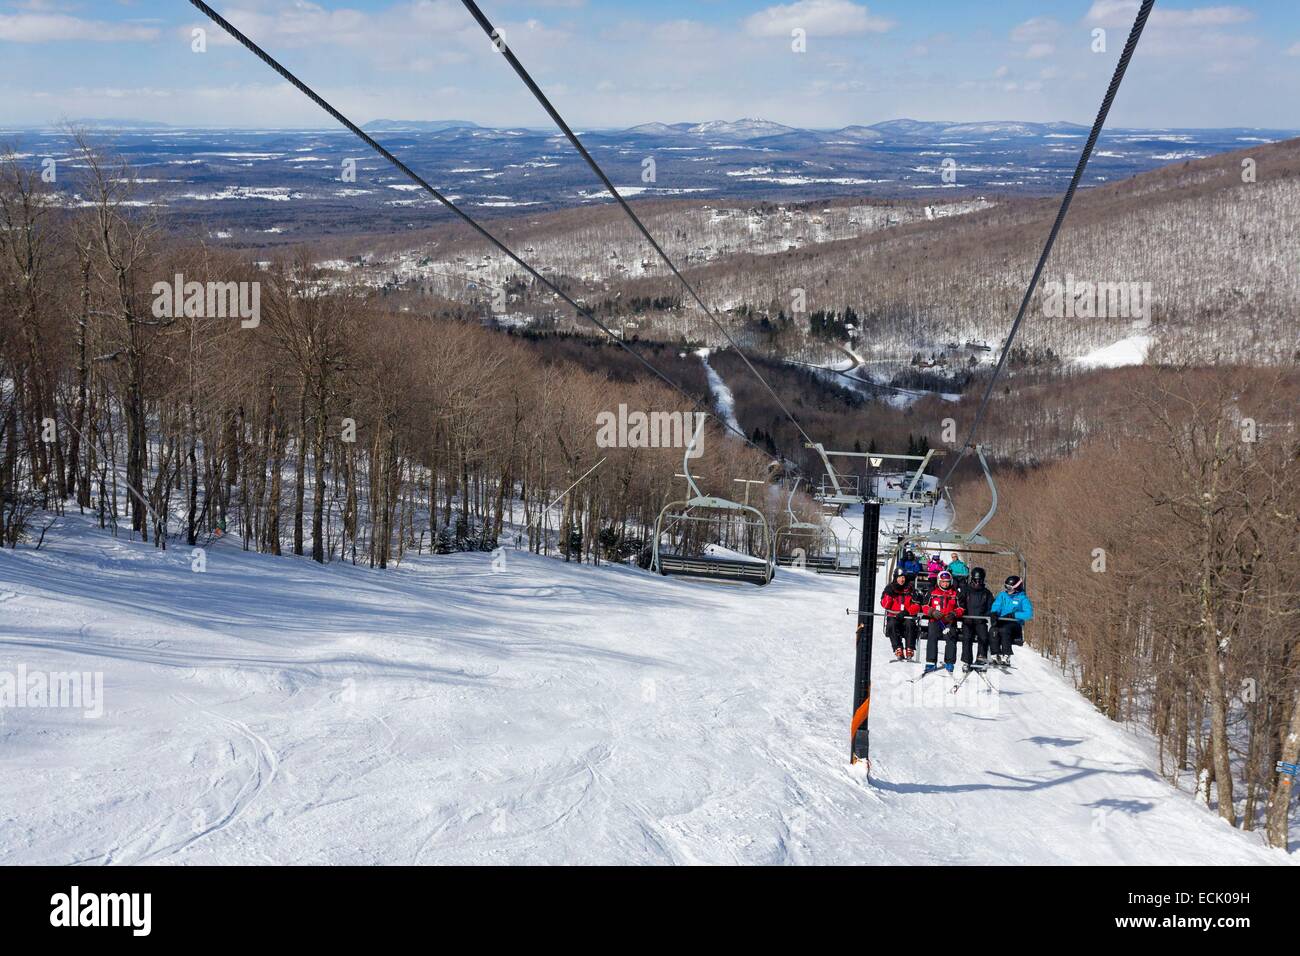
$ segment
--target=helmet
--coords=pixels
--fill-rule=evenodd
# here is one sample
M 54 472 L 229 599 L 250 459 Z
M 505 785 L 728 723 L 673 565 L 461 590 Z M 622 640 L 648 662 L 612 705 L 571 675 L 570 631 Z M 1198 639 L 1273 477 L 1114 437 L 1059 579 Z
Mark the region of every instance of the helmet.
M 984 568 L 980 567 L 975 567 L 971 569 L 969 576 L 970 581 L 975 584 L 981 584 L 985 581 L 986 572 Z
M 937 575 L 937 579 L 941 584 L 946 580 L 950 585 L 953 579 L 952 574 L 946 570 L 943 570 Z
M 895 579 L 902 578 L 907 578 L 907 572 L 900 567 L 896 569 L 895 576 L 894 574 Z
M 1020 589 L 1024 583 L 1018 575 L 1009 575 L 1004 582 L 1004 588 L 1009 592 L 1013 592 Z

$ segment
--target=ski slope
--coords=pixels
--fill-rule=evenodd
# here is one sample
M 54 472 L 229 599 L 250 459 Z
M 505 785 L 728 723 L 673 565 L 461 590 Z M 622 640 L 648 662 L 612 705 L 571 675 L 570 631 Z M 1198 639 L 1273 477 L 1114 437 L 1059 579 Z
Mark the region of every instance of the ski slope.
M 970 684 L 956 697 L 945 674 L 908 686 L 919 667 L 887 664 L 888 642 L 877 640 L 872 715 L 873 771 L 869 781 L 847 763 L 855 580 L 785 570 L 766 588 L 685 583 L 625 567 L 591 568 L 509 551 L 497 564 L 485 554 L 414 558 L 387 572 L 248 554 L 229 541 L 208 548 L 206 572 L 194 573 L 186 547 L 167 551 L 114 539 L 74 515 L 60 520 L 39 552 L 0 550 L 0 671 L 102 671 L 105 712 L 97 719 L 70 708 L 10 708 L 0 715 L 0 864 L 468 863 L 1260 864 L 1292 861 L 1228 825 L 1153 774 L 1145 740 L 1098 715 L 1046 662 L 1026 650 L 995 695 Z

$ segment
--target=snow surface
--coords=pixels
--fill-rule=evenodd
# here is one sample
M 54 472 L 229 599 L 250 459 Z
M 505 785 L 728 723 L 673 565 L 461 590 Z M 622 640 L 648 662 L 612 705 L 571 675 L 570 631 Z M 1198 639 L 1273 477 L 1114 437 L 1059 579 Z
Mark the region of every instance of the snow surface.
M 700 358 L 706 375 L 707 382 L 716 412 L 722 419 L 732 435 L 745 434 L 735 414 L 735 400 L 732 392 L 720 375 L 709 363 L 710 349 L 704 348 L 696 351 L 696 355 Z
M 1088 368 L 1113 368 L 1145 364 L 1152 340 L 1150 335 L 1138 334 L 1126 338 L 1078 357 L 1075 362 L 1081 366 Z
M 0 711 L 0 863 L 1185 863 L 1286 863 L 1292 859 L 1233 829 L 1153 774 L 1148 743 L 1100 715 L 1045 661 L 1025 650 L 995 696 L 972 681 L 955 697 L 946 674 L 908 686 L 916 667 L 887 664 L 887 642 L 876 643 L 872 779 L 847 765 L 855 580 L 783 569 L 766 589 L 665 579 L 630 567 L 593 568 L 522 553 L 413 557 L 387 572 L 250 554 L 228 539 L 208 547 L 206 572 L 194 573 L 188 547 L 161 551 L 99 532 L 85 519 L 69 515 L 51 529 L 41 550 L 0 550 L 0 671 L 102 671 L 105 714 L 96 720 L 68 707 Z

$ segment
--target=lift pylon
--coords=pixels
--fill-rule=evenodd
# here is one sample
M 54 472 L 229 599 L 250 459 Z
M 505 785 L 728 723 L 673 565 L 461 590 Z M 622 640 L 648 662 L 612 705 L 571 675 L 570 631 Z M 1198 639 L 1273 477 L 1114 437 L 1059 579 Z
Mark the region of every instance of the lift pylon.
M 862 504 L 864 515 L 859 571 L 858 610 L 855 637 L 855 657 L 853 703 L 850 732 L 851 745 L 850 754 L 851 763 L 865 762 L 869 771 L 869 717 L 874 620 L 873 609 L 875 599 L 881 506 L 885 504 L 905 508 L 925 508 L 935 504 L 935 492 L 921 482 L 925 470 L 937 453 L 932 449 L 923 456 L 854 452 L 827 451 L 819 442 L 806 445 L 819 453 L 827 472 L 816 498 L 840 506 Z M 869 474 L 865 483 L 859 483 L 856 475 L 846 476 L 837 472 L 831 462 L 832 458 L 866 459 L 869 467 L 880 468 L 886 460 L 918 463 L 906 487 L 897 495 L 884 495 Z

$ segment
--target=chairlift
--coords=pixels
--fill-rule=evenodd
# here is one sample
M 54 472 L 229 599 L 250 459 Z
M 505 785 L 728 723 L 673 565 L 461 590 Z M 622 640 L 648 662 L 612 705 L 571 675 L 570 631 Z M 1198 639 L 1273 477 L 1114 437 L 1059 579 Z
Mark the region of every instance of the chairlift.
M 991 493 L 991 503 L 988 511 L 968 533 L 934 530 L 911 532 L 899 539 L 892 556 L 890 572 L 892 577 L 906 552 L 927 553 L 931 551 L 954 552 L 962 556 L 1005 558 L 1014 559 L 1016 573 L 1023 580 L 1027 579 L 1028 563 L 1022 551 L 1014 544 L 991 540 L 980 533 L 996 512 L 999 502 L 997 490 L 981 446 L 976 445 L 974 449 Z M 975 566 L 976 562 L 967 560 L 969 566 Z
M 839 546 L 839 558 L 834 568 L 821 573 L 858 576 L 860 572 L 861 532 L 858 528 L 850 526 L 847 541 Z M 856 544 L 854 540 L 855 534 L 858 540 Z
M 824 522 L 801 522 L 792 510 L 793 498 L 802 479 L 796 478 L 787 500 L 786 518 L 775 534 L 775 553 L 777 565 L 803 567 L 820 572 L 834 572 L 839 568 L 841 555 L 839 540 Z
M 703 579 L 717 582 L 748 583 L 763 586 L 770 582 L 775 572 L 774 543 L 769 524 L 763 513 L 753 506 L 723 498 L 703 495 L 689 470 L 690 455 L 698 442 L 704 422 L 702 418 L 686 450 L 683 461 L 684 474 L 690 493 L 688 499 L 666 503 L 656 519 L 651 569 L 663 575 Z

